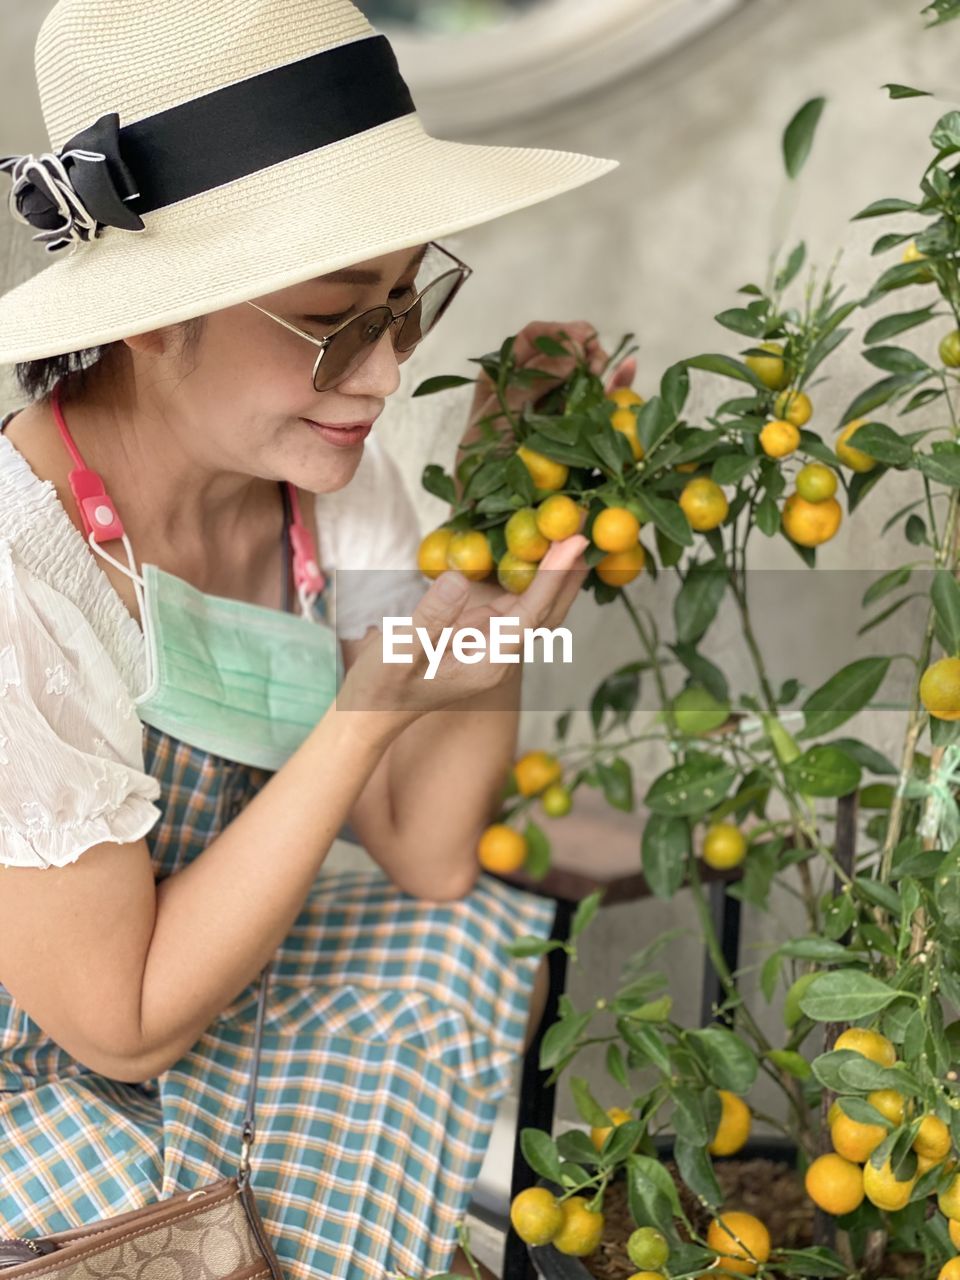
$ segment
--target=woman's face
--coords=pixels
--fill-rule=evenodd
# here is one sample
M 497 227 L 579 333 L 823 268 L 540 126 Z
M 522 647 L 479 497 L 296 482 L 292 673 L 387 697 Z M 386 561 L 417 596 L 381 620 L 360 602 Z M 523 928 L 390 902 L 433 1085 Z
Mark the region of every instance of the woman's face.
M 311 492 L 327 492 L 341 488 L 350 481 L 362 455 L 363 441 L 335 434 L 348 425 L 373 424 L 400 383 L 399 364 L 406 356 L 395 353 L 389 329 L 361 365 L 333 389 L 319 392 L 312 387 L 312 372 L 319 348 L 251 306 L 241 304 L 208 315 L 193 359 L 195 366 L 174 393 L 187 399 L 187 421 L 195 427 L 206 460 L 227 470 L 266 478 L 288 480 Z M 426 246 L 421 245 L 360 262 L 341 271 L 255 298 L 254 302 L 319 339 L 344 319 L 384 302 L 400 312 L 412 301 L 414 281 L 422 288 L 424 277 L 421 262 Z M 321 433 L 311 422 L 328 428 Z

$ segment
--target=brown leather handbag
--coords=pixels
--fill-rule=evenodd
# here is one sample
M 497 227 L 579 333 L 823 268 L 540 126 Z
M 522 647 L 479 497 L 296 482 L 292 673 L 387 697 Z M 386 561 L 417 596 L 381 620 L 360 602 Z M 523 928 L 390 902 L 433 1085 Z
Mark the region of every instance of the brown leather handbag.
M 266 968 L 261 976 L 249 1094 L 242 1128 L 240 1161 L 237 1174 L 145 1207 L 43 1237 L 0 1239 L 0 1268 L 4 1280 L 37 1280 L 105 1280 L 150 1280 L 156 1276 L 178 1280 L 283 1280 L 283 1275 L 257 1209 L 250 1183 L 250 1152 L 255 1135 L 254 1115 L 268 977 Z

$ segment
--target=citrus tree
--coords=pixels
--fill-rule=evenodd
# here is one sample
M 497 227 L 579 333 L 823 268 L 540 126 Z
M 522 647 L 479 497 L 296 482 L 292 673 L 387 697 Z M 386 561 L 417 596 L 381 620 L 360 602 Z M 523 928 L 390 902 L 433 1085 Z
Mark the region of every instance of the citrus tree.
M 640 855 L 650 890 L 664 899 L 689 890 L 725 994 L 712 1025 L 693 1030 L 674 1021 L 666 977 L 655 966 L 668 934 L 631 956 L 617 989 L 578 1010 L 566 996 L 542 1046 L 541 1066 L 567 1078 L 585 1126 L 560 1135 L 525 1130 L 522 1150 L 543 1184 L 522 1193 L 511 1207 L 514 1226 L 525 1241 L 585 1257 L 600 1243 L 606 1189 L 624 1175 L 636 1229 L 628 1242 L 636 1280 L 706 1276 L 881 1276 L 886 1256 L 910 1254 L 918 1277 L 960 1278 L 960 1079 L 954 1067 L 960 1035 L 951 1011 L 960 1004 L 960 588 L 956 580 L 960 531 L 960 427 L 956 414 L 960 359 L 960 111 L 939 119 L 917 197 L 876 200 L 856 218 L 897 221 L 872 246 L 882 265 L 864 296 L 847 298 L 834 270 L 806 274 L 803 244 L 774 261 L 764 283 L 746 283 L 737 304 L 715 317 L 730 341 L 667 368 L 654 395 L 613 391 L 580 360 L 565 384 L 519 412 L 509 404 L 511 386 L 534 388 L 536 371 L 516 367 L 512 339 L 478 361 L 499 402 L 450 475 L 434 464 L 424 470 L 424 487 L 452 504 L 449 519 L 422 542 L 420 566 L 431 577 L 451 566 L 522 593 L 551 542 L 582 528 L 589 540 L 587 589 L 600 607 L 624 610 L 636 635 L 637 657 L 603 678 L 591 697 L 591 740 L 570 742 L 571 712 L 558 717 L 555 743 L 518 759 L 502 812 L 480 840 L 479 859 L 490 871 L 546 873 L 550 845 L 534 808 L 562 817 L 583 787 L 598 788 L 614 808 L 631 811 L 637 800 L 629 749 L 659 739 L 669 763 L 644 792 Z M 909 473 L 915 493 L 886 525 L 904 531 L 911 558 L 878 575 L 863 595 L 867 631 L 921 596 L 926 602 L 911 654 L 858 656 L 812 691 L 793 679 L 774 687 L 751 615 L 749 551 L 756 539 L 785 538 L 812 569 L 818 550 L 892 472 Z M 820 1239 L 807 1249 L 783 1249 L 757 1218 L 725 1205 L 713 1161 L 743 1149 L 755 1114 L 749 1095 L 762 1075 L 783 1095 L 779 1112 L 762 1119 L 791 1137 L 809 1196 L 821 1211 Z M 767 911 L 774 887 L 785 887 L 802 902 L 805 930 L 768 949 L 759 976 L 765 998 L 784 993 L 784 1035 L 772 1043 L 725 964 L 702 887 L 702 866 L 740 872 L 736 892 L 757 912 Z M 895 659 L 911 671 L 900 758 L 892 762 L 875 744 L 838 732 L 881 691 Z M 863 355 L 878 375 L 833 423 L 816 412 L 817 386 L 864 310 Z M 752 667 L 750 687 L 736 689 L 704 643 L 724 601 L 736 609 Z M 816 98 L 799 110 L 782 137 L 787 174 L 800 172 L 824 105 Z M 645 608 L 643 584 L 649 574 L 671 574 L 676 583 L 671 628 Z M 530 956 L 563 945 L 572 955 L 600 905 L 598 894 L 580 904 L 568 943 L 525 940 L 515 950 Z M 837 836 L 836 805 L 859 797 L 865 814 L 858 855 Z M 600 1043 L 609 1085 L 600 1099 L 576 1071 L 577 1058 Z M 709 1215 L 705 1230 L 685 1211 L 677 1181 Z M 661 1163 L 655 1138 L 671 1134 L 677 1178 Z M 944 0 L 924 11 L 941 23 L 960 7 Z M 656 713 L 641 712 L 641 683 L 656 691 Z M 422 395 L 469 380 L 444 377 L 418 387 Z M 537 342 L 545 355 L 576 354 L 550 337 Z M 692 378 L 708 410 L 690 410 Z M 890 84 L 893 98 L 923 91 Z M 628 335 L 608 363 L 631 350 Z

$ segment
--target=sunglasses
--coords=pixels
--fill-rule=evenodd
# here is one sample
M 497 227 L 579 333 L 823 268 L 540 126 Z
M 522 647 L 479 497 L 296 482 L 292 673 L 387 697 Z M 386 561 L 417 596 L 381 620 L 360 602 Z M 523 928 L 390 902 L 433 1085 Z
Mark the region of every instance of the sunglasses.
M 319 348 L 313 368 L 313 386 L 316 391 L 329 390 L 345 380 L 367 359 L 386 331 L 390 328 L 395 352 L 408 353 L 430 332 L 445 313 L 462 285 L 472 273 L 472 269 L 439 244 L 431 241 L 428 247 L 437 250 L 456 265 L 441 274 L 415 295 L 411 303 L 398 313 L 386 304 L 370 308 L 338 324 L 324 337 L 318 338 L 253 302 L 248 304 Z

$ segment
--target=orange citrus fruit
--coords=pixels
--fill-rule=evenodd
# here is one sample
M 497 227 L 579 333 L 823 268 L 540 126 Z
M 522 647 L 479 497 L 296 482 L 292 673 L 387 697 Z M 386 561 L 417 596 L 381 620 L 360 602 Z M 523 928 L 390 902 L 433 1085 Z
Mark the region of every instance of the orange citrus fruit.
M 915 241 L 911 240 L 905 246 L 902 252 L 902 261 L 906 263 L 918 261 L 926 259 L 926 255 L 918 249 Z
M 745 363 L 762 383 L 771 390 L 781 390 L 786 380 L 786 370 L 783 358 L 783 345 L 777 342 L 767 341 L 756 345 L 770 355 L 746 355 Z
M 487 871 L 498 874 L 510 874 L 520 869 L 526 860 L 527 852 L 527 842 L 522 834 L 503 824 L 493 824 L 485 829 L 480 838 L 478 848 L 478 858 L 481 865 Z
M 517 450 L 517 454 L 529 472 L 536 488 L 543 490 L 556 490 L 562 488 L 566 482 L 569 472 L 567 465 L 555 461 L 536 451 L 521 445 Z
M 561 783 L 557 782 L 550 785 L 544 790 L 541 796 L 541 805 L 547 816 L 557 818 L 565 816 L 569 813 L 572 807 L 572 796 L 570 790 Z
M 604 1222 L 603 1214 L 589 1210 L 587 1200 L 579 1196 L 574 1196 L 562 1202 L 563 1224 L 552 1242 L 554 1247 L 564 1255 L 582 1257 L 594 1252 L 598 1246 L 602 1237 Z
M 960 1222 L 960 1175 L 956 1175 L 952 1179 L 945 1191 L 938 1193 L 938 1205 L 942 1213 L 952 1220 Z
M 775 401 L 774 412 L 776 417 L 785 420 L 796 427 L 802 427 L 809 421 L 812 415 L 812 403 L 805 393 L 797 390 L 783 390 Z
M 852 421 L 843 428 L 838 437 L 834 447 L 834 451 L 841 462 L 851 470 L 858 473 L 868 473 L 877 466 L 877 460 L 861 449 L 847 443 L 856 431 L 868 421 L 864 417 Z
M 895 1211 L 904 1207 L 909 1201 L 917 1180 L 915 1176 L 903 1181 L 897 1179 L 888 1158 L 879 1170 L 868 1160 L 864 1166 L 863 1171 L 864 1192 L 867 1198 L 878 1208 L 888 1211 Z
M 747 841 L 743 834 L 735 825 L 728 823 L 716 823 L 707 830 L 703 843 L 702 856 L 704 862 L 710 867 L 720 870 L 729 869 L 737 866 L 744 860 L 747 849 Z
M 645 553 L 641 544 L 637 543 L 627 550 L 608 554 L 593 567 L 601 581 L 612 586 L 622 587 L 635 579 L 642 571 L 645 561 Z
M 896 1090 L 885 1089 L 872 1092 L 867 1096 L 867 1101 L 894 1126 L 898 1126 L 903 1123 L 906 1113 L 906 1108 L 904 1096 Z
M 607 1110 L 607 1115 L 612 1123 L 609 1127 L 596 1126 L 592 1127 L 590 1133 L 590 1140 L 596 1150 L 600 1151 L 613 1128 L 621 1125 L 632 1119 L 631 1113 L 619 1107 L 613 1107 Z
M 640 524 L 636 516 L 624 507 L 607 507 L 598 514 L 593 523 L 591 534 L 594 545 L 607 552 L 620 552 L 627 551 L 638 543 Z
M 550 1243 L 563 1225 L 563 1211 L 555 1196 L 546 1187 L 530 1187 L 521 1192 L 512 1200 L 510 1211 L 510 1220 L 519 1238 L 527 1244 L 541 1247 Z
M 709 477 L 697 477 L 686 484 L 680 495 L 679 504 L 692 528 L 697 531 L 706 532 L 715 529 L 725 520 L 729 510 L 729 505 L 723 490 Z
M 707 1235 L 707 1245 L 721 1256 L 723 1269 L 736 1274 L 755 1275 L 759 1264 L 768 1261 L 771 1249 L 771 1240 L 767 1228 L 758 1218 L 745 1212 L 733 1211 L 724 1214 L 711 1222 Z
M 815 1204 L 826 1212 L 838 1216 L 850 1213 L 858 1208 L 864 1197 L 863 1172 L 858 1164 L 844 1158 L 840 1154 L 828 1153 L 816 1158 L 807 1169 L 805 1177 L 805 1189 Z
M 618 408 L 629 408 L 633 406 L 641 407 L 645 402 L 644 398 L 631 388 L 627 387 L 619 387 L 607 393 L 607 399 L 611 400 Z
M 948 1260 L 942 1267 L 938 1273 L 937 1280 L 960 1280 L 960 1256 Z
M 952 1219 L 948 1219 L 948 1230 L 950 1239 L 955 1248 L 960 1249 L 960 1221 Z
M 722 1106 L 721 1116 L 716 1132 L 708 1147 L 710 1153 L 717 1156 L 729 1156 L 734 1154 L 745 1145 L 751 1130 L 752 1116 L 749 1106 L 738 1096 L 727 1090 L 718 1090 Z
M 559 781 L 562 776 L 562 766 L 555 756 L 543 750 L 534 750 L 526 753 L 517 760 L 513 770 L 518 790 L 522 796 L 534 796 L 545 790 L 550 785 Z
M 455 533 L 451 538 L 447 550 L 447 567 L 458 571 L 470 580 L 478 581 L 487 577 L 493 568 L 494 564 L 491 548 L 485 534 L 476 530 Z
M 798 428 L 788 421 L 774 419 L 764 426 L 759 435 L 759 442 L 764 453 L 771 458 L 780 458 L 787 457 L 795 451 L 800 442 L 800 434 Z
M 836 473 L 830 468 L 820 463 L 811 463 L 804 466 L 796 476 L 796 491 L 806 502 L 819 503 L 835 496 L 838 484 Z
M 427 534 L 421 541 L 418 552 L 418 569 L 428 578 L 435 579 L 448 568 L 447 555 L 450 542 L 453 536 L 453 530 L 442 527 Z
M 882 1066 L 891 1067 L 896 1063 L 896 1050 L 891 1041 L 878 1032 L 864 1028 L 851 1027 L 844 1031 L 837 1039 L 834 1045 L 835 1051 L 846 1050 L 853 1051 Z
M 532 507 L 523 507 L 514 512 L 506 522 L 504 532 L 507 548 L 512 554 L 523 560 L 535 563 L 542 559 L 549 548 L 549 541 L 538 528 L 536 513 Z
M 945 657 L 930 665 L 925 671 L 921 679 L 919 692 L 922 703 L 930 715 L 942 720 L 952 721 L 960 719 L 960 658 L 952 657 Z
M 497 578 L 499 583 L 505 590 L 514 594 L 522 594 L 529 586 L 536 576 L 538 570 L 536 564 L 522 558 L 508 550 L 503 555 L 497 565 Z
M 614 410 L 610 417 L 610 425 L 617 431 L 625 436 L 630 444 L 632 455 L 635 461 L 641 460 L 644 456 L 645 451 L 637 433 L 637 417 L 630 408 L 619 408 Z
M 815 503 L 807 501 L 797 493 L 793 493 L 785 500 L 782 512 L 782 524 L 787 537 L 796 544 L 809 548 L 816 547 L 832 539 L 838 531 L 842 518 L 842 510 L 836 499 L 830 498 Z
M 554 494 L 542 502 L 536 509 L 536 523 L 540 533 L 550 541 L 560 541 L 575 534 L 579 528 L 581 511 L 573 499 L 566 495 Z
M 839 1108 L 830 1126 L 831 1139 L 836 1152 L 847 1160 L 860 1164 L 864 1163 L 888 1135 L 885 1125 L 860 1123 L 849 1116 Z
M 913 1149 L 921 1158 L 938 1162 L 947 1156 L 952 1146 L 950 1132 L 946 1124 L 938 1117 L 931 1114 L 923 1117 L 917 1136 L 913 1144 Z

